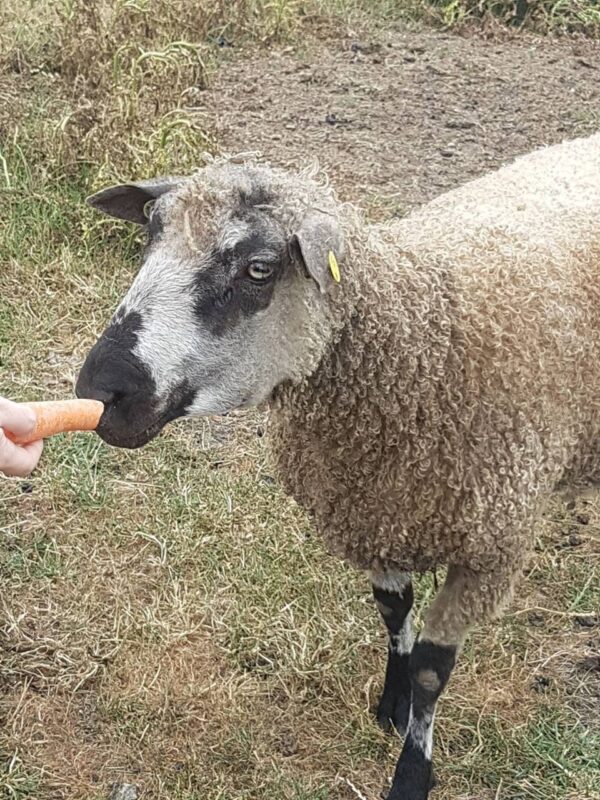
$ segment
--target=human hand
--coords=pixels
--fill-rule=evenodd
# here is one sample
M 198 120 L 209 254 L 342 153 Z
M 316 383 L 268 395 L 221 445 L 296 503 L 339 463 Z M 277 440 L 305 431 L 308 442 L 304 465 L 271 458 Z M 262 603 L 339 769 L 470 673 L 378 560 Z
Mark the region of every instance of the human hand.
M 18 436 L 30 433 L 35 428 L 36 420 L 34 412 L 28 407 L 0 397 L 0 472 L 8 476 L 14 476 L 25 477 L 34 469 L 40 458 L 43 447 L 43 441 L 39 440 L 25 445 L 17 445 L 8 438 L 5 431 L 9 432 Z

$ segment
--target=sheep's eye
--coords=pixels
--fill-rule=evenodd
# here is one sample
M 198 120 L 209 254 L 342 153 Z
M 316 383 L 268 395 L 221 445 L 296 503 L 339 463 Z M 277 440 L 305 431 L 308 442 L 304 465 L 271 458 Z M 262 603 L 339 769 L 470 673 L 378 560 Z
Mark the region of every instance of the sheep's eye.
M 262 262 L 253 262 L 248 266 L 247 273 L 251 280 L 258 282 L 265 281 L 272 277 L 274 270 L 274 265 Z
M 151 199 L 144 204 L 143 209 L 143 214 L 145 218 L 150 222 L 154 208 L 156 201 L 155 199 Z

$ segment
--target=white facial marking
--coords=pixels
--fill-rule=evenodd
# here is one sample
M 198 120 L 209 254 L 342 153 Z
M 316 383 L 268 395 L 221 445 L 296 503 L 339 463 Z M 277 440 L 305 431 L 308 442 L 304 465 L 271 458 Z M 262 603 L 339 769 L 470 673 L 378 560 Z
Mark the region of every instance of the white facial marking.
M 166 260 L 162 253 L 151 252 L 133 283 L 121 306 L 125 313 L 138 312 L 141 318 L 141 328 L 138 333 L 134 353 L 148 368 L 156 384 L 158 396 L 163 397 L 185 376 L 181 374 L 182 365 L 200 345 L 191 296 L 189 270 L 177 260 Z
M 223 227 L 221 236 L 219 237 L 218 246 L 221 251 L 226 251 L 234 248 L 237 244 L 246 239 L 251 232 L 251 228 L 249 224 L 243 220 L 237 218 L 232 222 L 230 219 L 227 225 Z
M 268 328 L 264 330 L 263 313 L 257 313 L 242 326 L 217 337 L 209 331 L 195 312 L 192 286 L 193 274 L 188 265 L 168 256 L 160 246 L 149 254 L 117 313 L 120 318 L 130 312 L 138 312 L 141 318 L 141 328 L 138 332 L 134 353 L 148 368 L 156 384 L 158 397 L 164 405 L 168 402 L 170 392 L 186 380 L 195 395 L 185 412 L 191 416 L 221 414 L 260 402 L 277 382 L 286 378 L 288 373 L 274 369 L 269 358 L 263 358 L 261 354 L 273 354 L 275 345 L 273 341 L 265 341 L 265 336 L 276 335 Z M 284 366 L 291 361 L 287 357 L 282 360 Z M 265 394 L 256 395 L 257 388 Z
M 193 234 L 192 227 L 190 220 L 190 213 L 189 209 L 184 212 L 184 233 L 186 240 L 188 246 L 192 252 L 196 253 L 200 252 L 200 249 Z

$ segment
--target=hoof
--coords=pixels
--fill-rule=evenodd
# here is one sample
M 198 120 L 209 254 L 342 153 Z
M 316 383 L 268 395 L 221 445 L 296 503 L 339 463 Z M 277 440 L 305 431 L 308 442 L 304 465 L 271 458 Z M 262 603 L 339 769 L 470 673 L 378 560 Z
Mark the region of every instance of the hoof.
M 406 741 L 400 758 L 397 765 L 392 786 L 387 800 L 428 800 L 432 788 L 435 782 L 431 761 L 426 759 L 422 751 L 414 746 L 409 735 Z
M 394 783 L 386 800 L 428 800 L 432 786 L 431 785 L 431 779 L 424 776 L 419 776 L 415 778 L 407 775 L 405 781 L 397 778 Z

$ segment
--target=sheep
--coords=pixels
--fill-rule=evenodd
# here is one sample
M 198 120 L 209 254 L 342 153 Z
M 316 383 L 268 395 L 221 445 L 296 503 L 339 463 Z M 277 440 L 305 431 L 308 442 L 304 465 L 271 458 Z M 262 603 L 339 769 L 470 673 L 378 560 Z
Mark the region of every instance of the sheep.
M 330 550 L 370 574 L 374 596 L 389 636 L 387 672 L 377 715 L 381 725 L 406 734 L 388 800 L 422 800 L 430 795 L 434 714 L 469 628 L 497 616 L 508 602 L 526 561 L 540 504 L 559 485 L 600 479 L 600 134 L 539 150 L 442 196 L 401 220 L 370 225 L 355 206 L 339 202 L 333 188 L 312 169 L 293 174 L 255 161 L 215 160 L 191 176 L 163 178 L 107 188 L 89 198 L 91 205 L 108 214 L 146 226 L 148 238 L 143 265 L 107 329 L 90 351 L 78 379 L 77 393 L 106 403 L 98 433 L 111 445 L 141 447 L 171 419 L 267 405 L 271 448 L 283 486 L 310 513 Z M 440 565 L 448 567 L 446 580 L 426 614 L 419 638 L 412 636 L 412 574 Z

